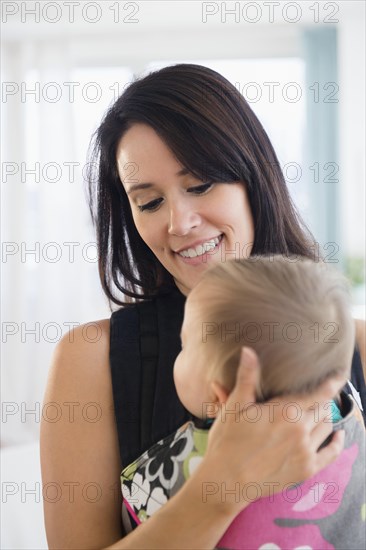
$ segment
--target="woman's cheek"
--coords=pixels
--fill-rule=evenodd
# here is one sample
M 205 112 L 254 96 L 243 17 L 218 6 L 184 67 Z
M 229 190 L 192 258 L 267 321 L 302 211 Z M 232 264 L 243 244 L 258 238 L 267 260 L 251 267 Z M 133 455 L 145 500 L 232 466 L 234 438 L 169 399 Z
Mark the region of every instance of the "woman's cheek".
M 135 218 L 135 225 L 138 232 L 140 236 L 147 245 L 153 252 L 157 252 L 161 251 L 164 247 L 165 242 L 161 227 L 162 227 L 161 220 L 157 213 L 149 214 L 141 213 L 145 215 L 144 219 L 141 219 L 140 216 Z
M 132 218 L 134 219 L 136 229 L 140 236 L 147 246 L 151 249 L 153 249 L 153 243 L 151 237 L 151 229 L 149 232 L 149 224 L 145 224 L 147 223 L 142 220 L 141 221 L 140 215 L 136 215 Z

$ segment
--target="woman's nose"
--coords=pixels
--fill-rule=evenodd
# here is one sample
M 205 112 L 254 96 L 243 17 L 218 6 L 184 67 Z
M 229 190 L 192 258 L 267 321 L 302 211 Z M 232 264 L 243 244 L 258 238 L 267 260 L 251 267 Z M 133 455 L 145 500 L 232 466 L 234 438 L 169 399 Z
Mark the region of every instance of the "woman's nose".
M 186 203 L 185 205 L 173 205 L 170 209 L 170 215 L 168 231 L 169 234 L 181 236 L 188 234 L 192 229 L 197 227 L 200 223 L 200 215 L 189 207 Z

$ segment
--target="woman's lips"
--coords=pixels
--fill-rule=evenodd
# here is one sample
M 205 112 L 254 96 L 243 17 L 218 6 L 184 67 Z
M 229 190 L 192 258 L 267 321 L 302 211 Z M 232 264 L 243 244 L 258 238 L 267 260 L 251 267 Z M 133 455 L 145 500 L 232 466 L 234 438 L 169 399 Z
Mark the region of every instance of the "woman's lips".
M 220 238 L 220 239 L 218 243 L 213 249 L 209 250 L 201 255 L 193 257 L 186 257 L 182 256 L 178 253 L 175 253 L 178 258 L 186 264 L 191 265 L 199 265 L 203 263 L 208 263 L 206 262 L 210 261 L 210 256 L 215 256 L 218 252 L 222 244 L 224 237 L 221 233 Z M 209 241 L 204 241 L 207 242 Z

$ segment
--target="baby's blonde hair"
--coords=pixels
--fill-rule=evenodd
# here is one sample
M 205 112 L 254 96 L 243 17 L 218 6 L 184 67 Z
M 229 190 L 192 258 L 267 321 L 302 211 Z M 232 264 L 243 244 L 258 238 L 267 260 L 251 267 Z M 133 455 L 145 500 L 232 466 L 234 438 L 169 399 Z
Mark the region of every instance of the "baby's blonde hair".
M 264 400 L 287 393 L 305 393 L 313 390 L 328 377 L 338 374 L 349 376 L 355 337 L 355 330 L 350 311 L 348 282 L 340 273 L 321 262 L 316 263 L 306 258 L 285 258 L 279 255 L 226 261 L 207 271 L 197 287 L 204 289 L 205 300 L 201 307 L 203 342 L 210 346 L 210 357 L 214 357 L 212 374 L 219 377 L 227 389 L 231 390 L 234 386 L 241 346 L 250 346 L 257 352 L 261 365 L 261 377 L 258 398 Z

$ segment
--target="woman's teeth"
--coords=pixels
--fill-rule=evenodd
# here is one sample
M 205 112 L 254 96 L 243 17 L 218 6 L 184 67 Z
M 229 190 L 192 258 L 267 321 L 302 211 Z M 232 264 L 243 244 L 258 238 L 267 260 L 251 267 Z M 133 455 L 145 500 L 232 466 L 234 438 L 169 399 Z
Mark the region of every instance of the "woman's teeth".
M 221 236 L 215 238 L 211 240 L 196 246 L 197 247 L 187 249 L 180 252 L 179 253 L 182 257 L 191 258 L 203 255 L 203 254 L 212 250 L 217 246 L 221 239 Z

